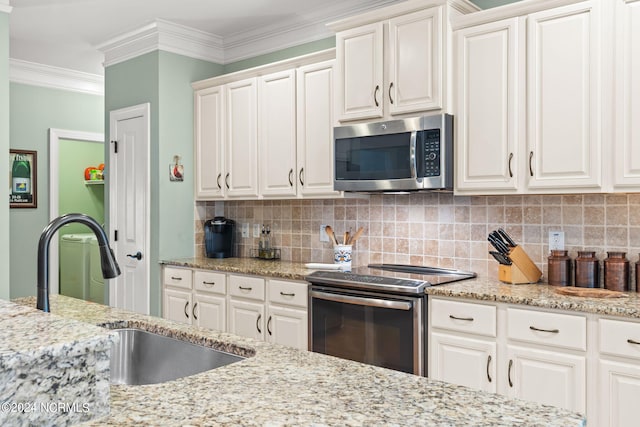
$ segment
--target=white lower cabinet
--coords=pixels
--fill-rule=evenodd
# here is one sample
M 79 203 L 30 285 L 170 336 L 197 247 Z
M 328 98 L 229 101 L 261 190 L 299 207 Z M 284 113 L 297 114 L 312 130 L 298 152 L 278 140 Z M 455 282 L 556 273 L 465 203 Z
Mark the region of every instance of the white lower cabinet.
M 597 387 L 601 394 L 598 400 L 598 416 L 597 425 L 603 427 L 626 427 L 637 426 L 640 421 L 640 405 L 638 405 L 638 396 L 640 396 L 640 323 L 608 319 L 599 319 L 599 337 L 598 382 Z
M 429 302 L 429 376 L 432 378 L 521 399 L 547 404 L 585 413 L 587 397 L 587 328 L 586 316 L 518 308 L 504 304 L 477 303 L 465 300 L 430 297 Z
M 251 275 L 227 274 L 222 272 L 176 267 L 163 267 L 163 318 L 211 329 L 228 332 L 242 336 L 306 350 L 308 345 L 307 283 L 267 278 Z
M 458 336 L 450 333 L 442 333 L 432 332 L 431 337 L 431 366 L 430 377 L 436 379 L 489 392 L 496 392 L 496 343 L 491 341 Z
M 556 351 L 542 350 L 512 345 L 507 345 L 507 369 L 508 396 L 559 407 L 583 413 L 586 409 L 586 357 L 566 354 Z

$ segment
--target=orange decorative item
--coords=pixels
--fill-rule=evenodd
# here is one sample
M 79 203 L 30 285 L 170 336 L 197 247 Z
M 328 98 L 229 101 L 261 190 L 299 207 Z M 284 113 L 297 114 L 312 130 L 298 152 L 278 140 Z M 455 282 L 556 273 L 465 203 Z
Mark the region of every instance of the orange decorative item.
M 89 180 L 91 179 L 91 170 L 93 170 L 96 168 L 92 166 L 88 167 L 87 167 L 84 172 L 84 179 L 88 181 Z
M 97 169 L 101 171 L 103 171 L 105 167 L 104 163 L 103 163 L 99 164 L 99 165 Z

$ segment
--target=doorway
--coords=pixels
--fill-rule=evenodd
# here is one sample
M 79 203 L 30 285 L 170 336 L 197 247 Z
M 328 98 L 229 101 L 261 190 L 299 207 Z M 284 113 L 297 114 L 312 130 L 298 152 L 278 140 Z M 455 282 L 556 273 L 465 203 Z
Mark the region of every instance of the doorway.
M 68 158 L 73 154 L 73 158 L 77 160 L 79 165 L 104 159 L 104 134 L 96 133 L 49 128 L 50 173 L 49 180 L 49 192 L 50 196 L 49 213 L 50 221 L 63 214 L 68 213 L 69 209 L 95 217 L 100 223 L 104 222 L 104 187 L 103 183 L 85 183 L 84 168 L 69 165 L 75 163 Z M 50 246 L 49 284 L 51 293 L 61 293 L 84 299 L 89 299 L 89 245 L 87 249 L 85 271 L 70 272 L 74 282 L 68 281 L 68 287 L 61 292 L 59 276 L 60 272 L 60 242 L 59 237 L 66 234 L 83 234 L 89 230 L 64 228 L 57 233 Z M 84 254 L 81 247 L 72 243 L 80 243 L 69 238 L 70 245 L 67 255 L 73 259 Z M 104 300 L 104 290 L 101 299 L 99 294 L 93 299 Z M 86 165 L 98 168 L 99 164 L 95 165 Z M 81 277 L 85 272 L 87 276 Z

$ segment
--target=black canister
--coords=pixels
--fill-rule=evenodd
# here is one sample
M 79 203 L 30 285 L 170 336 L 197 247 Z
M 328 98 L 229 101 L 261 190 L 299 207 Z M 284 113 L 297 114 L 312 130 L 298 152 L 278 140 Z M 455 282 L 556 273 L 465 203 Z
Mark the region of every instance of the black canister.
M 548 258 L 548 284 L 556 286 L 569 286 L 571 278 L 571 259 L 568 255 L 568 251 L 564 250 L 552 250 L 551 254 Z
M 599 260 L 595 257 L 595 252 L 591 251 L 578 251 L 578 255 L 575 261 L 575 287 L 596 288 L 600 288 L 600 283 L 599 273 L 600 271 Z
M 608 257 L 604 262 L 604 285 L 606 289 L 623 292 L 629 290 L 629 261 L 626 257 L 626 252 L 607 252 Z

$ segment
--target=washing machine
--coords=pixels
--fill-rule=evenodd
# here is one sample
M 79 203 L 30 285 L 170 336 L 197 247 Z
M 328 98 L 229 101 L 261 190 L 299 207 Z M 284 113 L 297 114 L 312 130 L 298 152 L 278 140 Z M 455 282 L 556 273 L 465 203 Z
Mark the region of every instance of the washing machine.
M 88 299 L 93 302 L 104 304 L 105 296 L 104 294 L 105 290 L 101 267 L 101 260 L 97 238 L 93 235 L 89 242 L 89 255 L 90 259 L 89 276 L 89 295 Z
M 91 233 L 80 233 L 76 234 L 67 234 L 61 236 L 59 246 L 59 282 L 60 294 L 81 299 L 87 299 L 89 294 L 89 271 L 90 267 L 89 242 L 94 235 Z

